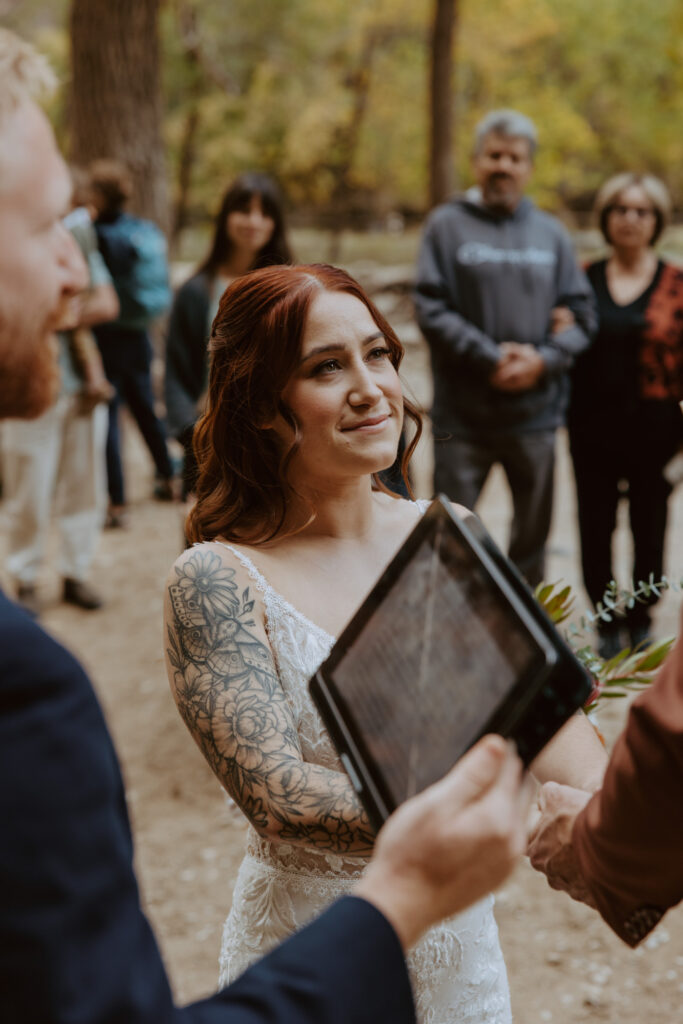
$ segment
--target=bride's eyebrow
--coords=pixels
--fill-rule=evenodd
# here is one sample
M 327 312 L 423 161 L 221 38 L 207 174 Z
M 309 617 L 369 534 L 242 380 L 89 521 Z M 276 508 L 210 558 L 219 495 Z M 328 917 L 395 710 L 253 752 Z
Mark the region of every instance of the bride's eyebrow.
M 317 346 L 301 357 L 298 366 L 300 366 L 311 358 L 332 352 L 342 352 L 347 350 L 348 346 L 343 343 L 334 343 Z M 384 333 L 378 330 L 369 335 L 362 340 L 361 345 L 365 346 L 378 339 L 385 337 Z

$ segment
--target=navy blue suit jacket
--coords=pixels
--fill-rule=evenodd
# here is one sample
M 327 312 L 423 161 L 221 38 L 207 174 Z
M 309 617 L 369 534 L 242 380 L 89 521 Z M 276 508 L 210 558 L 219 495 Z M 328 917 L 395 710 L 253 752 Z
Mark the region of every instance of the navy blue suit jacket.
M 254 1024 L 261 1022 L 408 1024 L 414 1020 L 412 997 L 402 952 L 394 931 L 377 909 L 361 899 L 346 897 L 218 995 L 181 1009 L 175 1007 L 155 938 L 141 908 L 132 863 L 133 851 L 122 780 L 113 745 L 93 689 L 78 662 L 0 592 L 0 1019 L 5 1024 L 157 1024 L 186 1021 L 202 1024 Z

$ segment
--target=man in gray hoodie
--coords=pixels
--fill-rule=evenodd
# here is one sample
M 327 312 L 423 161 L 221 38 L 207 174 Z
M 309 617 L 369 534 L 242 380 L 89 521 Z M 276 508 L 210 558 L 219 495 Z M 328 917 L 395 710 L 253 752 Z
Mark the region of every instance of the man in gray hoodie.
M 502 464 L 511 488 L 514 508 L 509 555 L 532 585 L 543 577 L 545 548 L 552 512 L 555 430 L 563 421 L 568 398 L 567 372 L 575 356 L 588 345 L 597 322 L 591 287 L 577 264 L 569 236 L 557 219 L 539 210 L 523 193 L 532 172 L 537 139 L 534 123 L 514 110 L 490 112 L 477 127 L 473 164 L 477 187 L 435 209 L 427 221 L 418 260 L 415 300 L 418 323 L 430 347 L 434 384 L 432 415 L 435 441 L 435 490 L 470 508 L 475 505 L 493 463 Z

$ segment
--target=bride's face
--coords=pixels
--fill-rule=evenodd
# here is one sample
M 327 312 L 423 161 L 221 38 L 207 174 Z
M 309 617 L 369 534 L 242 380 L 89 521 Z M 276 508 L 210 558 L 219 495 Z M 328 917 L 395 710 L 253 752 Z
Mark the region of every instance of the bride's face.
M 283 392 L 283 400 L 295 417 L 300 430 L 300 445 L 292 462 L 292 470 L 300 480 L 330 479 L 362 475 L 388 468 L 395 460 L 403 419 L 403 399 L 400 381 L 392 362 L 387 341 L 364 304 L 349 293 L 322 291 L 312 301 L 302 341 L 300 360 Z M 292 430 L 281 422 L 272 425 L 289 445 L 292 439 Z

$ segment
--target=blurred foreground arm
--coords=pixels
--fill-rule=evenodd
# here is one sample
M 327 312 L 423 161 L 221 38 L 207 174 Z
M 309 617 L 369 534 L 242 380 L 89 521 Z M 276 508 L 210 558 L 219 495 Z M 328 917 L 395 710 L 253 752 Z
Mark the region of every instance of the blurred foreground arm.
M 547 874 L 551 885 L 594 905 L 613 930 L 631 946 L 641 941 L 669 908 L 683 899 L 683 871 L 680 860 L 683 847 L 683 814 L 680 807 L 683 790 L 683 645 L 680 638 L 651 687 L 637 698 L 631 708 L 625 730 L 617 742 L 605 775 L 602 790 L 590 799 L 564 787 L 543 787 L 540 804 L 542 815 L 530 839 L 529 852 L 533 866 Z
M 504 881 L 524 848 L 525 823 L 530 801 L 530 787 L 522 780 L 522 763 L 500 737 L 489 736 L 480 741 L 444 779 L 397 809 L 378 835 L 372 860 L 355 893 L 376 906 L 394 927 L 404 949 L 411 947 L 428 927 L 468 907 Z

